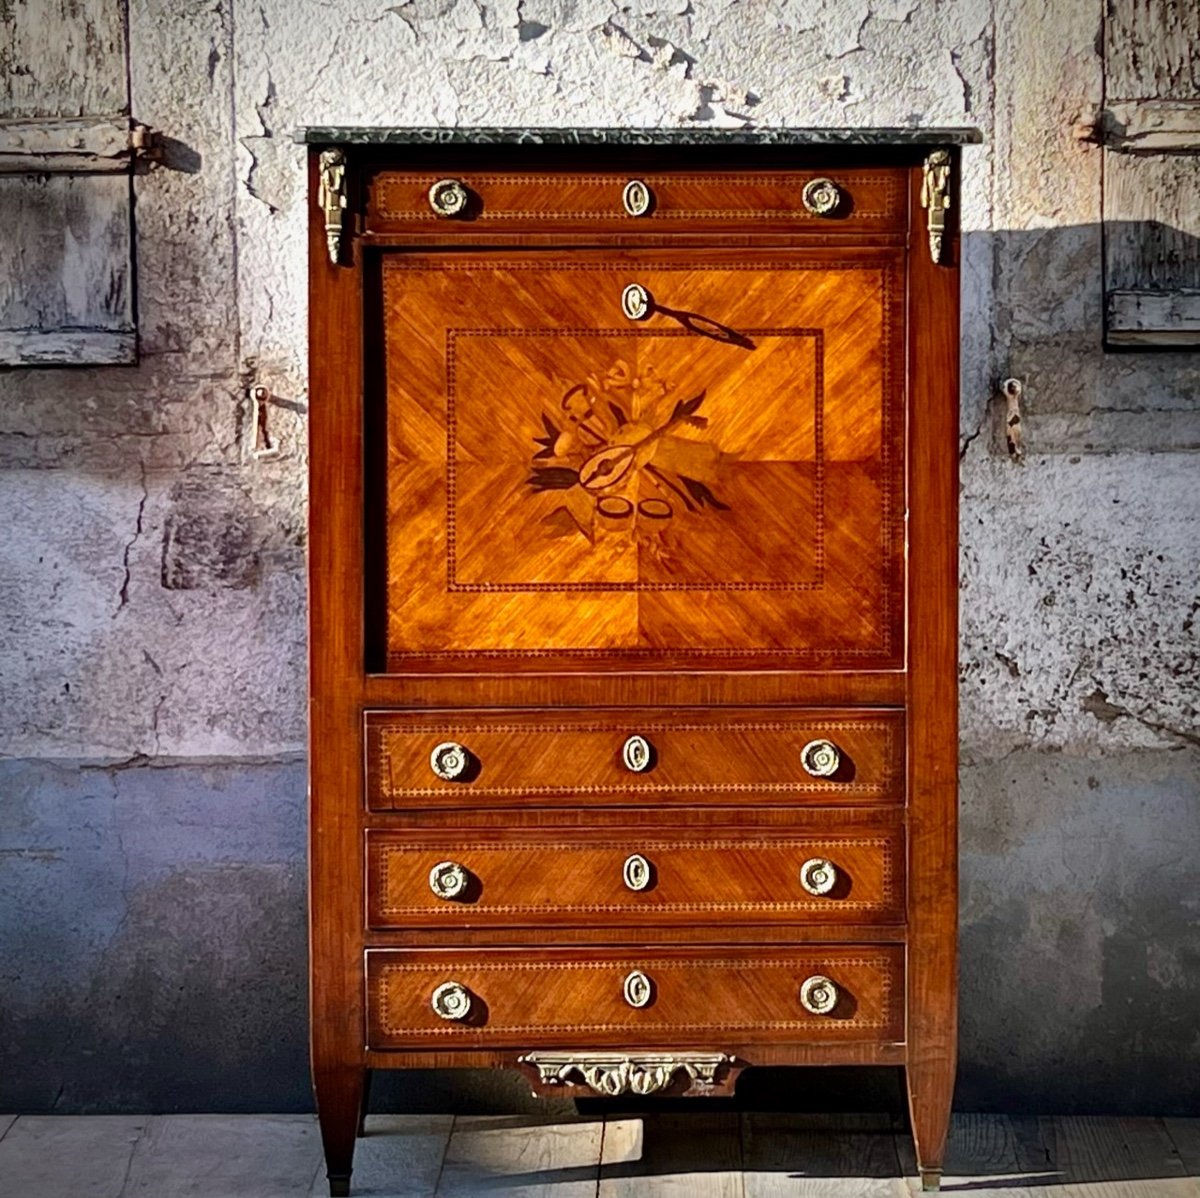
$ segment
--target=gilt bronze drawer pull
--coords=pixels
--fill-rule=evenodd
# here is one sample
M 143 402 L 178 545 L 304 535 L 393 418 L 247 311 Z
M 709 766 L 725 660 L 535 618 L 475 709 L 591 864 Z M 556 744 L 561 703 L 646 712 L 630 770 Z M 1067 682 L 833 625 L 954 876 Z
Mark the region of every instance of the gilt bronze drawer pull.
M 807 1011 L 815 1015 L 826 1015 L 832 1012 L 836 1006 L 839 998 L 839 989 L 832 980 L 822 975 L 814 975 L 803 981 L 800 990 L 800 1003 Z
M 468 201 L 467 189 L 460 181 L 453 179 L 442 179 L 433 184 L 429 189 L 428 196 L 431 207 L 439 217 L 450 218 L 460 215 L 465 211 Z
M 815 896 L 821 896 L 829 894 L 837 883 L 838 871 L 831 861 L 821 858 L 815 858 L 805 861 L 800 870 L 800 879 L 802 887 L 809 893 Z
M 804 770 L 813 777 L 828 778 L 837 773 L 841 763 L 841 755 L 836 746 L 828 740 L 814 740 L 805 745 L 801 751 L 801 760 Z
M 471 1011 L 472 1001 L 469 991 L 460 983 L 451 981 L 439 985 L 434 991 L 431 997 L 431 1007 L 439 1018 L 449 1021 L 457 1021 L 465 1019 Z
M 804 187 L 802 193 L 802 201 L 806 209 L 815 216 L 830 216 L 838 209 L 842 200 L 842 193 L 832 179 L 821 177 L 809 181 Z
M 436 776 L 445 781 L 452 781 L 462 778 L 467 772 L 469 765 L 469 755 L 464 746 L 455 742 L 443 742 L 434 748 L 430 757 L 430 765 Z
M 453 861 L 442 861 L 433 867 L 429 875 L 429 885 L 431 890 L 438 898 L 449 900 L 456 898 L 463 894 L 468 884 L 468 875 L 464 867 Z

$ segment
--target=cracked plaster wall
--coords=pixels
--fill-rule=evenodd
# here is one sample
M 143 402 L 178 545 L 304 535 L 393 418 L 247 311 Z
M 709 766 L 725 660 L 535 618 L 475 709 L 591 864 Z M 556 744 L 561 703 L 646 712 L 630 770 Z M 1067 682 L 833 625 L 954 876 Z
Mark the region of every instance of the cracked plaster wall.
M 0 749 L 26 789 L 6 792 L 0 891 L 9 920 L 3 968 L 32 1057 L 9 1106 L 103 1106 L 96 1060 L 126 1072 L 114 1105 L 232 1105 L 239 1085 L 276 1107 L 303 1102 L 303 1064 L 264 1054 L 249 1034 L 181 1093 L 171 1090 L 172 1044 L 228 1024 L 275 1026 L 280 1010 L 303 1021 L 302 907 L 304 688 L 305 197 L 302 152 L 288 136 L 295 124 L 980 125 L 987 145 L 965 151 L 962 390 L 963 1100 L 972 1105 L 1180 1107 L 1199 1096 L 1200 1040 L 1178 1011 L 1200 1005 L 1197 877 L 1179 867 L 1181 846 L 1200 847 L 1196 673 L 1197 552 L 1196 448 L 1200 446 L 1200 354 L 1106 355 L 1100 351 L 1100 152 L 1070 137 L 1071 122 L 1102 97 L 1101 0 L 780 0 L 421 0 L 372 4 L 335 0 L 129 0 L 131 108 L 166 136 L 167 164 L 135 180 L 140 361 L 138 367 L 0 372 Z M 164 1004 L 174 970 L 152 961 L 165 939 L 236 987 L 237 1002 L 201 986 L 183 1008 Z M 1026 464 L 1008 462 L 993 391 L 1011 373 L 1026 383 Z M 263 901 L 286 951 L 280 958 L 228 937 L 224 906 Z M 268 415 L 279 458 L 254 459 L 245 388 L 255 382 L 281 398 Z M 110 835 L 122 807 L 121 776 L 142 790 L 133 810 L 146 824 L 136 865 Z M 49 993 L 80 1051 L 36 1052 L 55 1032 L 32 1013 Z M 72 952 L 19 966 L 33 931 Z M 1011 1035 L 1028 993 L 1039 994 L 1037 1030 Z M 113 990 L 112 972 L 138 974 L 140 990 Z M 130 1000 L 160 1013 L 146 1022 L 129 1016 Z M 220 787 L 196 786 L 196 771 L 216 771 Z M 282 1039 L 303 1058 L 294 1026 Z

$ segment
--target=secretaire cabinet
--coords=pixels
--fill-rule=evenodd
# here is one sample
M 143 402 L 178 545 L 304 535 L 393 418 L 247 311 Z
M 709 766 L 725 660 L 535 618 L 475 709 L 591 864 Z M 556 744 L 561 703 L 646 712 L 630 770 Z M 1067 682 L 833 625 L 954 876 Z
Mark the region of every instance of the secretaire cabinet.
M 968 131 L 782 131 L 720 135 L 687 132 L 330 130 L 304 131 L 310 150 L 311 1011 L 315 1087 L 332 1194 L 345 1194 L 371 1069 L 480 1066 L 519 1068 L 542 1095 L 726 1095 L 752 1065 L 886 1064 L 905 1068 L 921 1178 L 937 1185 L 954 1080 L 956 889 L 957 152 Z

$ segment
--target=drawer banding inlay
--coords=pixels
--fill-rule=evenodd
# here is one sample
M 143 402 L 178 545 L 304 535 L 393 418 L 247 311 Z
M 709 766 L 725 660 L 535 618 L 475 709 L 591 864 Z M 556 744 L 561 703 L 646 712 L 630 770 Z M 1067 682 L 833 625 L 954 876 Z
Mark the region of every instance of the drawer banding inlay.
M 830 837 L 814 836 L 779 839 L 688 839 L 656 840 L 560 841 L 509 843 L 450 842 L 440 846 L 409 841 L 381 844 L 378 848 L 379 865 L 375 896 L 377 914 L 384 917 L 429 916 L 444 920 L 511 914 L 595 914 L 624 912 L 641 915 L 694 912 L 769 912 L 775 914 L 820 912 L 835 917 L 838 911 L 872 911 L 884 914 L 901 909 L 901 897 L 897 888 L 894 847 L 903 842 L 888 836 Z M 681 850 L 692 853 L 769 850 L 795 850 L 797 898 L 774 900 L 722 900 L 654 901 L 654 890 L 629 893 L 625 902 L 556 904 L 549 901 L 521 903 L 449 902 L 419 905 L 390 902 L 389 862 L 398 857 L 420 855 L 429 858 L 481 853 L 510 856 L 523 852 L 535 853 L 550 852 L 567 853 L 610 852 L 623 856 L 634 850 L 651 854 Z M 878 899 L 858 900 L 835 896 L 811 896 L 801 890 L 797 875 L 805 857 L 844 848 L 878 849 L 882 878 L 882 894 Z M 659 862 L 652 862 L 654 870 L 662 870 Z
M 827 719 L 812 716 L 792 721 L 735 720 L 704 722 L 688 720 L 580 723 L 444 722 L 398 722 L 391 713 L 368 713 L 368 780 L 370 793 L 391 801 L 407 798 L 472 798 L 655 795 L 701 795 L 793 794 L 841 796 L 882 796 L 899 792 L 904 782 L 897 740 L 903 722 L 895 718 Z M 776 753 L 794 749 L 798 760 L 804 737 L 852 732 L 878 734 L 882 739 L 878 780 L 798 777 L 785 781 L 723 781 L 711 776 L 702 781 L 654 781 L 654 770 L 637 775 L 627 773 L 612 783 L 542 782 L 531 776 L 510 786 L 476 781 L 422 785 L 416 782 L 411 757 L 413 737 L 451 739 L 471 749 L 472 738 L 482 734 L 508 737 L 545 736 L 648 735 L 700 732 L 729 735 L 765 733 L 794 737 L 799 743 L 773 746 Z
M 705 1034 L 803 1032 L 840 1039 L 866 1034 L 871 1039 L 887 1031 L 900 1035 L 899 999 L 894 989 L 901 977 L 900 954 L 813 953 L 793 956 L 746 955 L 697 958 L 624 955 L 586 960 L 491 960 L 463 956 L 456 962 L 371 961 L 392 950 L 376 950 L 367 954 L 373 1026 L 391 1040 L 536 1038 L 627 1035 L 650 1044 L 656 1037 L 690 1033 Z M 525 989 L 498 996 L 479 992 L 487 983 L 472 983 L 463 979 L 524 977 L 547 978 L 547 988 L 564 975 L 592 975 L 573 982 L 567 991 L 579 1009 L 596 1010 L 596 985 L 613 1009 L 597 1020 L 543 1018 L 521 1023 L 448 1024 L 427 1015 L 429 995 L 437 985 L 455 979 L 484 1004 L 527 1010 L 529 994 Z M 760 990 L 772 976 L 780 986 L 779 971 L 787 971 L 788 1012 L 776 1017 L 750 1013 L 740 1018 L 695 1018 L 696 1008 L 713 1009 L 703 995 L 692 997 L 687 986 L 683 1005 L 694 1013 L 675 1020 L 665 1016 L 665 983 L 683 974 L 705 974 L 706 980 L 761 1000 Z M 806 1014 L 798 997 L 800 984 L 818 971 L 833 978 L 854 1011 L 847 1016 Z M 655 1000 L 646 1008 L 628 1008 L 621 993 L 622 978 L 634 968 L 650 974 L 655 986 Z M 401 1000 L 392 991 L 393 980 L 411 978 L 411 1015 L 406 1003 L 403 1015 L 394 1008 Z M 868 971 L 858 987 L 845 979 L 846 971 Z M 751 1005 L 740 1001 L 733 1005 L 740 1013 Z M 860 999 L 868 1012 L 858 1010 Z

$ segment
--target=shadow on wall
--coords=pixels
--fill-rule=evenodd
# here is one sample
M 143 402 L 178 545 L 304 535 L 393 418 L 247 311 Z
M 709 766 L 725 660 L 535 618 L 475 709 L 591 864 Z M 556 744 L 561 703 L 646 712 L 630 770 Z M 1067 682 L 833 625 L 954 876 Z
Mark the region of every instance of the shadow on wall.
M 1030 453 L 1059 454 L 1200 451 L 1200 273 L 1200 237 L 1161 222 L 1108 221 L 1022 230 L 968 231 L 963 234 L 963 335 L 966 348 L 991 346 L 992 361 L 987 396 L 977 396 L 969 357 L 964 363 L 963 437 L 984 433 L 993 452 L 1005 453 L 1002 403 L 995 398 L 998 379 L 1014 376 L 1023 384 L 1025 446 Z M 989 418 L 980 425 L 983 402 L 991 403 Z
M 34 1111 L 309 1110 L 306 1011 L 304 762 L 267 762 L 135 763 L 125 767 L 9 760 L 0 765 L 0 985 L 3 990 L 0 1109 Z M 1200 845 L 1200 752 L 1184 748 L 1087 759 L 1032 749 L 963 768 L 963 872 L 961 1110 L 1188 1112 L 1200 1105 L 1200 1056 L 1194 1019 L 1200 1003 L 1199 881 L 1192 864 Z M 1029 404 L 1026 439 L 1031 453 L 1200 448 L 1200 352 L 1103 353 L 1103 285 L 1098 226 L 965 234 L 964 318 L 968 344 L 979 344 L 977 322 L 988 323 L 1002 371 L 1023 377 Z M 522 1111 L 535 1107 L 517 1075 L 410 1073 L 380 1077 L 374 1109 Z M 895 1071 L 822 1071 L 821 1107 L 891 1107 L 901 1100 Z M 794 1070 L 747 1073 L 739 1102 L 794 1107 L 805 1089 Z M 241 529 L 269 524 L 243 490 L 205 518 Z M 1168 230 L 1108 227 L 1107 236 L 1169 242 Z M 995 292 L 979 290 L 968 267 L 991 255 Z M 192 558 L 195 589 L 228 586 Z M 166 635 L 183 644 L 193 632 L 181 590 L 182 619 Z M 240 550 L 250 562 L 263 549 L 250 537 Z M 256 573 L 244 589 L 249 603 L 263 585 Z M 994 604 L 994 596 L 966 593 L 964 603 Z M 181 517 L 192 489 L 181 487 Z

